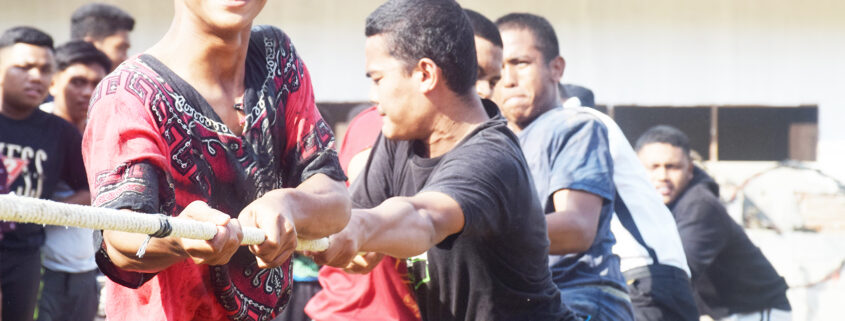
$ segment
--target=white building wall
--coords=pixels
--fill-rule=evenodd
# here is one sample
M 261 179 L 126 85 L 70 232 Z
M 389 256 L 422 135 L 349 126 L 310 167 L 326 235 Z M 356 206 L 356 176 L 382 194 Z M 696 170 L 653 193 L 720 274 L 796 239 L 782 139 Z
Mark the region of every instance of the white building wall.
M 845 163 L 845 129 L 836 122 L 845 120 L 845 22 L 845 1 L 831 0 L 541 0 L 530 1 L 461 0 L 460 4 L 494 18 L 513 11 L 538 13 L 546 16 L 556 27 L 564 56 L 569 63 L 563 80 L 592 88 L 600 104 L 673 105 L 768 105 L 779 106 L 818 105 L 820 109 L 818 160 L 845 179 L 845 170 L 836 165 Z M 270 0 L 257 22 L 280 26 L 292 37 L 312 73 L 318 102 L 350 102 L 367 100 L 369 84 L 364 75 L 363 35 L 364 19 L 381 1 L 307 0 Z M 0 0 L 0 29 L 22 24 L 34 25 L 52 34 L 59 43 L 69 39 L 69 16 L 84 0 L 45 0 L 23 1 Z M 136 15 L 137 24 L 132 52 L 139 52 L 153 44 L 168 28 L 172 14 L 172 1 L 124 1 L 109 1 Z

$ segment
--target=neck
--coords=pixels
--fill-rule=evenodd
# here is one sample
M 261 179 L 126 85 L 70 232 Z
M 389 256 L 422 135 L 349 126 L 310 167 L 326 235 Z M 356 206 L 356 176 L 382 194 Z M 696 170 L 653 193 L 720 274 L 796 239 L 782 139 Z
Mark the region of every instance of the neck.
M 53 114 L 65 120 L 75 126 L 80 132 L 80 133 L 84 132 L 85 125 L 87 124 L 87 120 L 83 118 L 84 119 L 74 119 L 68 111 L 65 106 L 60 106 L 56 100 Z
M 423 141 L 425 150 L 426 156 L 431 157 L 439 157 L 453 149 L 461 140 L 479 125 L 489 118 L 479 98 L 473 95 L 469 98 L 461 97 L 450 97 L 435 103 L 436 108 L 439 112 L 433 120 L 431 134 Z
M 237 95 L 242 94 L 246 57 L 249 43 L 251 26 L 247 26 L 239 31 L 225 32 L 217 32 L 202 24 L 194 22 L 196 18 L 183 16 L 174 20 L 169 30 L 159 42 L 146 52 L 159 59 L 172 70 L 195 87 L 215 87 L 225 93 Z
M 18 120 L 22 120 L 27 118 L 32 115 L 37 107 L 33 108 L 24 108 L 16 106 L 12 106 L 4 102 L 0 104 L 0 114 L 11 119 Z

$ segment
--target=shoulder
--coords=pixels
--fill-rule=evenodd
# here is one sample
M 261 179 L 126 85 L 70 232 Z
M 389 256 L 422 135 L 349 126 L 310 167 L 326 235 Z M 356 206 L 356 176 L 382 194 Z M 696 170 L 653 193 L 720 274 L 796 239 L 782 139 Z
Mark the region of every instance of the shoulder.
M 285 60 L 292 58 L 296 59 L 296 53 L 292 42 L 289 36 L 283 31 L 276 27 L 268 25 L 257 25 L 252 27 L 250 37 L 251 47 L 263 49 L 259 54 L 268 55 L 272 55 L 273 58 Z
M 607 136 L 607 128 L 597 116 L 585 111 L 583 107 L 571 107 L 567 108 L 556 108 L 546 112 L 546 114 L 540 116 L 532 126 L 540 131 L 549 133 L 558 139 L 581 135 L 596 135 Z
M 444 164 L 456 165 L 467 170 L 464 174 L 479 175 L 498 175 L 502 173 L 511 173 L 517 171 L 523 171 L 526 167 L 524 157 L 518 141 L 512 132 L 507 128 L 506 123 L 493 120 L 491 124 L 480 130 L 473 136 L 448 154 L 444 159 Z
M 715 222 L 719 222 L 727 220 L 731 220 L 725 208 L 714 194 L 703 184 L 696 184 L 688 188 L 675 205 L 672 211 L 676 214 L 678 220 Z
M 140 106 L 154 104 L 154 99 L 169 99 L 157 94 L 172 91 L 171 87 L 167 85 L 155 69 L 147 62 L 142 59 L 142 54 L 130 58 L 109 74 L 100 82 L 92 94 L 89 110 L 89 117 L 93 118 L 100 115 L 98 111 L 106 106 L 110 109 L 118 110 L 125 112 Z
M 268 25 L 254 25 L 251 30 L 251 39 L 259 39 L 263 40 L 280 42 L 281 43 L 290 42 L 290 39 L 286 33 L 280 29 L 274 26 Z
M 518 140 L 512 131 L 508 128 L 505 120 L 501 119 L 491 119 L 486 123 L 480 126 L 485 126 L 478 130 L 476 134 L 465 142 L 458 150 L 462 149 L 465 151 L 457 154 L 468 154 L 471 152 L 477 152 L 485 150 L 496 150 L 504 152 L 507 154 L 521 154 Z
M 565 108 L 560 110 L 560 114 L 563 119 L 560 119 L 564 129 L 568 131 L 597 131 L 606 134 L 607 130 L 605 125 L 598 116 L 594 114 L 586 107 L 573 107 L 571 108 Z

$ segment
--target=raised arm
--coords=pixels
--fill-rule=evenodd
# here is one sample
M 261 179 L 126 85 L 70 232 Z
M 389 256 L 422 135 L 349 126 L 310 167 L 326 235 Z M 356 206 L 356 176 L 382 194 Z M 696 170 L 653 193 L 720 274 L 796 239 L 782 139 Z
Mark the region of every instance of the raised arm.
M 438 192 L 424 192 L 411 197 L 394 197 L 371 209 L 353 210 L 350 222 L 344 230 L 332 236 L 330 248 L 323 253 L 313 253 L 316 262 L 338 267 L 346 267 L 356 254 L 363 251 L 382 253 L 400 258 L 414 256 L 425 252 L 451 235 L 462 232 L 465 221 L 463 212 L 457 201 L 445 194 Z

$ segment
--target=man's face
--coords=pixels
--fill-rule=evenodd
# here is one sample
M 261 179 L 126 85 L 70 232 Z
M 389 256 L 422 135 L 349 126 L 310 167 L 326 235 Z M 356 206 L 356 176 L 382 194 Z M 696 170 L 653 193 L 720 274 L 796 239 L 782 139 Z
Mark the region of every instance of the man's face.
M 494 99 L 509 122 L 521 128 L 526 126 L 544 111 L 557 105 L 556 86 L 563 72 L 562 66 L 557 66 L 551 62 L 547 62 L 543 55 L 537 48 L 535 38 L 532 32 L 526 29 L 509 28 L 501 31 L 504 46 L 503 51 L 503 62 L 502 77 L 495 90 Z
M 128 50 L 131 46 L 128 30 L 120 30 L 114 34 L 100 39 L 93 39 L 87 36 L 85 40 L 93 44 L 96 48 L 105 53 L 112 63 L 112 69 L 114 69 L 121 63 L 127 59 L 128 54 Z
M 652 143 L 642 146 L 638 152 L 638 156 L 649 174 L 652 183 L 662 197 L 665 204 L 672 203 L 686 187 L 692 178 L 693 174 L 693 167 L 689 156 L 684 154 L 683 149 L 666 143 Z
M 492 99 L 494 88 L 501 78 L 502 56 L 503 58 L 502 49 L 491 42 L 481 37 L 475 36 L 475 41 L 479 71 L 476 85 L 477 93 L 481 98 Z
M 105 76 L 106 72 L 101 65 L 94 63 L 88 64 L 76 63 L 57 73 L 50 88 L 50 92 L 55 98 L 56 108 L 62 110 L 74 120 L 79 121 L 87 118 L 88 104 L 94 90 L 97 85 Z
M 8 107 L 23 111 L 28 111 L 36 108 L 46 99 L 54 70 L 54 59 L 53 52 L 48 48 L 22 43 L 18 43 L 0 50 L 0 87 L 2 87 L 2 102 L 4 107 Z
M 383 117 L 383 124 L 382 131 L 385 137 L 398 140 L 410 140 L 424 138 L 424 125 L 429 119 L 425 108 L 419 108 L 415 103 L 421 96 L 418 83 L 415 78 L 419 77 L 413 72 L 408 72 L 407 67 L 399 60 L 390 55 L 387 38 L 383 35 L 376 35 L 367 38 L 365 50 L 367 75 L 373 82 L 371 90 L 371 100 L 377 104 L 377 110 Z
M 197 0 L 178 0 L 183 2 L 185 6 L 192 14 L 193 18 L 210 29 L 215 33 L 233 31 L 239 31 L 250 26 L 255 18 L 261 11 L 266 3 L 266 0 L 219 0 L 215 1 Z

